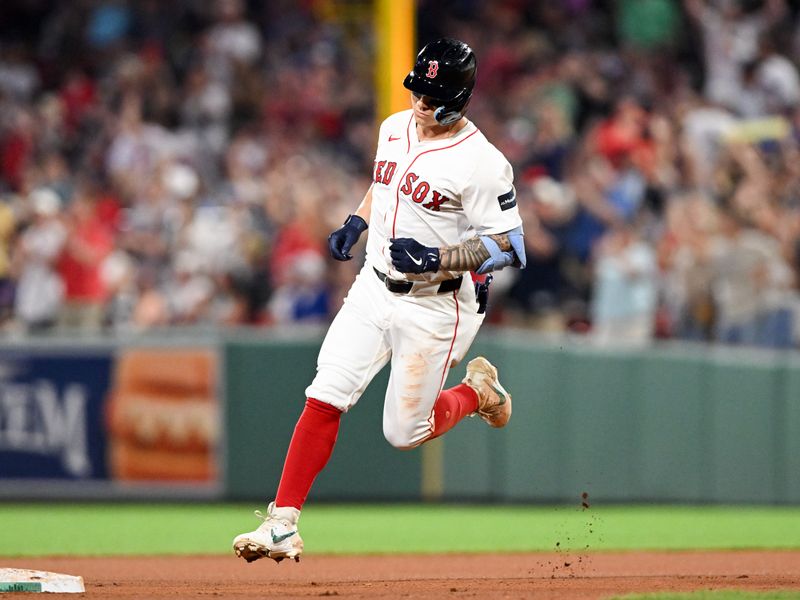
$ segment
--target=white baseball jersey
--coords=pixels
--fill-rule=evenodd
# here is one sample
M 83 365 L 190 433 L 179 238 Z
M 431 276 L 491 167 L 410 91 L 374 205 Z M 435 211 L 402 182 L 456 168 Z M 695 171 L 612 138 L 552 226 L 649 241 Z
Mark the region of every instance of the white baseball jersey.
M 412 110 L 392 115 L 381 124 L 373 177 L 372 202 L 367 244 L 367 258 L 326 336 L 319 354 L 316 377 L 305 394 L 345 411 L 354 406 L 373 377 L 391 360 L 391 372 L 384 402 L 383 429 L 388 442 L 398 447 L 414 447 L 430 437 L 435 427 L 433 407 L 451 368 L 463 360 L 485 316 L 478 313 L 473 282 L 466 273 L 458 286 L 441 291 L 441 282 L 463 275 L 459 271 L 405 275 L 393 269 L 388 251 L 391 238 L 410 237 L 425 245 L 439 247 L 454 245 L 476 235 L 507 232 L 521 225 L 514 192 L 512 170 L 506 159 L 471 122 L 450 138 L 431 141 L 419 141 Z M 390 292 L 375 270 L 395 279 L 414 281 L 411 291 L 405 294 Z
M 457 244 L 476 235 L 504 233 L 522 225 L 516 204 L 512 169 L 505 157 L 491 144 L 474 124 L 469 122 L 454 137 L 422 142 L 418 138 L 412 109 L 391 115 L 381 124 L 373 173 L 372 204 L 367 243 L 367 263 L 396 279 L 439 281 L 459 276 L 460 272 L 442 271 L 420 275 L 398 273 L 392 267 L 388 252 L 389 238 L 413 238 L 425 246 L 442 247 Z

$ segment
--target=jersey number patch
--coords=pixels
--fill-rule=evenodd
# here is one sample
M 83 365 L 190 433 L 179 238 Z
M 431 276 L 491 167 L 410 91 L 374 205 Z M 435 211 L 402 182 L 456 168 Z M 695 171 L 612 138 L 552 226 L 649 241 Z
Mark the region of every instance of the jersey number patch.
M 406 176 L 400 192 L 408 196 L 416 203 L 421 204 L 422 207 L 433 211 L 439 211 L 442 204 L 450 199 L 439 192 L 435 190 L 431 190 L 430 184 L 424 181 L 418 181 L 420 176 L 410 171 Z M 429 199 L 429 191 L 431 194 Z

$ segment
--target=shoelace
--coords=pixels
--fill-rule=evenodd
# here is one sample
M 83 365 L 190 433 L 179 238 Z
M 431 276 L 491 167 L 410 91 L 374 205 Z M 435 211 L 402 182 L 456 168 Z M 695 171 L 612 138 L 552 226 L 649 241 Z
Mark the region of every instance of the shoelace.
M 264 521 L 268 519 L 270 515 L 266 513 L 266 515 L 259 510 L 258 509 L 254 511 L 255 516 L 260 519 Z
M 265 514 L 258 510 L 254 511 L 255 516 L 263 521 L 262 526 L 270 519 L 272 519 L 288 528 L 290 525 L 289 523 L 271 515 L 269 513 Z
M 273 526 L 268 524 L 271 517 L 269 513 L 265 514 L 258 510 L 254 511 L 255 516 L 263 521 L 259 526 L 258 530 L 264 529 L 266 532 L 266 528 L 270 528 Z

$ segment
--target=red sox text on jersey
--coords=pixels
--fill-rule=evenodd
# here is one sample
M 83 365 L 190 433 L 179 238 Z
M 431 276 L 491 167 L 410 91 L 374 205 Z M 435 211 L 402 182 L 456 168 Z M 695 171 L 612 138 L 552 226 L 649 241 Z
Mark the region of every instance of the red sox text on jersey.
M 400 188 L 400 192 L 410 198 L 416 203 L 420 204 L 424 208 L 436 211 L 439 211 L 442 204 L 450 199 L 436 190 L 431 190 L 431 185 L 426 181 L 420 180 L 420 176 L 413 172 L 408 172 Z M 373 182 L 385 185 L 389 185 L 396 172 L 397 162 L 383 160 L 375 162 Z

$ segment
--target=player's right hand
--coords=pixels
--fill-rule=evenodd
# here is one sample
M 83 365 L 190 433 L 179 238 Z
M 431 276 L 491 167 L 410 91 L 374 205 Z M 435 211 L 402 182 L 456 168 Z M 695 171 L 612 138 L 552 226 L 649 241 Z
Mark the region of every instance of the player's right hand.
M 360 236 L 369 226 L 364 219 L 357 215 L 349 215 L 341 228 L 337 229 L 329 235 L 328 240 L 329 249 L 333 258 L 340 261 L 345 261 L 353 259 L 349 253 L 352 247 L 358 240 Z

